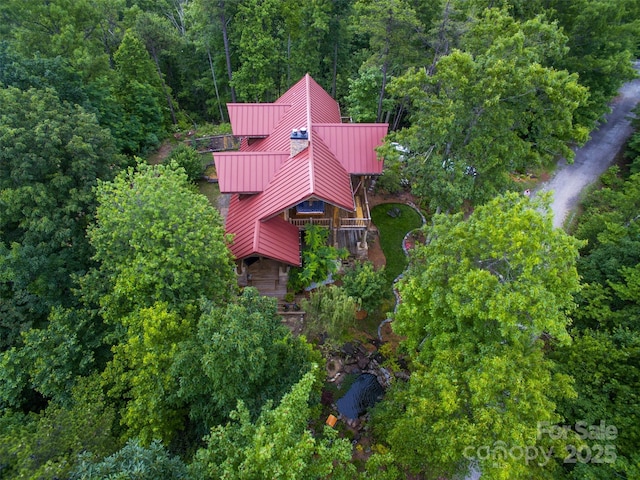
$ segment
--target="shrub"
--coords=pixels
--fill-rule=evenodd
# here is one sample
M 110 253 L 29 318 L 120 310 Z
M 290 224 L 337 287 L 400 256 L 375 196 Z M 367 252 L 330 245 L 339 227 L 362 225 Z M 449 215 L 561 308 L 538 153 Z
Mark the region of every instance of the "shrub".
M 329 245 L 328 244 L 329 229 L 316 225 L 308 224 L 305 230 L 305 244 L 302 251 L 302 268 L 292 268 L 289 275 L 288 289 L 292 291 L 299 291 L 310 286 L 316 282 L 321 282 L 327 279 L 329 275 L 337 271 L 337 260 L 346 258 L 348 255 L 347 249 L 339 249 Z
M 387 293 L 387 287 L 384 267 L 378 270 L 376 270 L 371 262 L 368 261 L 363 263 L 357 263 L 354 268 L 347 271 L 343 278 L 343 287 L 346 293 L 358 300 L 361 309 L 371 312 L 378 311 Z
M 303 330 L 308 337 L 316 337 L 326 334 L 328 343 L 336 344 L 343 340 L 348 328 L 354 325 L 357 300 L 347 294 L 344 289 L 336 286 L 325 286 L 312 291 L 309 299 L 302 300 L 302 309 L 306 312 Z
M 190 182 L 193 182 L 199 179 L 204 170 L 200 157 L 196 150 L 186 145 L 182 144 L 173 150 L 164 163 L 170 164 L 173 163 L 178 166 L 183 168 L 186 172 Z

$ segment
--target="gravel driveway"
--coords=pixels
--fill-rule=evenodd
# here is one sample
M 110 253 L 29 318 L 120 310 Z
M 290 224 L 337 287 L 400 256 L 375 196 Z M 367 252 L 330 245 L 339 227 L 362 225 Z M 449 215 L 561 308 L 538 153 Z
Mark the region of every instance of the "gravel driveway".
M 576 150 L 576 155 L 573 164 L 567 164 L 565 160 L 560 160 L 555 175 L 548 181 L 540 185 L 535 191 L 554 191 L 554 197 L 552 205 L 555 227 L 562 227 L 567 216 L 579 204 L 580 194 L 585 187 L 597 180 L 602 173 L 610 166 L 619 152 L 633 132 L 630 122 L 633 108 L 640 102 L 640 78 L 627 83 L 620 89 L 619 94 L 610 105 L 612 110 L 605 118 L 604 122 L 591 133 L 590 140 L 581 148 Z M 636 70 L 640 70 L 640 61 L 635 64 Z

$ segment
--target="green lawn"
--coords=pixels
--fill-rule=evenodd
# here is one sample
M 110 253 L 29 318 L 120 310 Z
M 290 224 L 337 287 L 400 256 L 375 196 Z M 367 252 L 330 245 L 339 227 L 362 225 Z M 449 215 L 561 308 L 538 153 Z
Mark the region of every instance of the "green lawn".
M 202 180 L 197 182 L 198 190 L 209 199 L 210 202 L 213 207 L 217 208 L 217 199 L 220 195 L 220 191 L 219 187 L 217 183 L 210 183 L 206 181 Z
M 388 281 L 391 283 L 407 266 L 407 259 L 402 248 L 402 241 L 405 235 L 410 231 L 421 226 L 422 222 L 420 215 L 412 208 L 404 204 L 392 203 L 376 205 L 371 211 L 371 215 L 373 222 L 379 230 L 380 240 L 381 247 L 386 257 L 386 269 Z M 387 213 L 391 210 L 396 208 L 400 211 L 400 215 L 394 218 Z
M 209 165 L 213 163 L 213 156 L 211 152 L 207 152 L 199 154 L 202 164 L 204 170 L 208 165 Z

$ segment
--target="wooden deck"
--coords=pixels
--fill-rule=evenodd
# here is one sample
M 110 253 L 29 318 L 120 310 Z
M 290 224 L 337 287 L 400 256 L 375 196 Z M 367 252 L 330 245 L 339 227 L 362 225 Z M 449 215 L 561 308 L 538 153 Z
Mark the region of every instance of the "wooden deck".
M 279 267 L 277 262 L 263 258 L 248 267 L 247 283 L 238 282 L 240 286 L 251 286 L 257 288 L 262 295 L 275 297 L 280 299 L 284 298 L 287 292 L 287 278 L 280 276 Z

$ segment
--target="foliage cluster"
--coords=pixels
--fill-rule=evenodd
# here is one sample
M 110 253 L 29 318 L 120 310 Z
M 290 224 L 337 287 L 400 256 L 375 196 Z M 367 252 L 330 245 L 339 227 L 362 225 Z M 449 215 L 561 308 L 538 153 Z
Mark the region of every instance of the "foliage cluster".
M 303 329 L 306 335 L 310 338 L 322 337 L 323 341 L 332 346 L 338 345 L 344 340 L 349 328 L 354 326 L 356 311 L 359 305 L 357 299 L 349 295 L 345 289 L 331 285 L 320 287 L 311 291 L 308 299 L 303 299 L 301 306 L 305 313 Z
M 315 283 L 323 282 L 328 279 L 330 275 L 336 273 L 338 269 L 338 262 L 348 256 L 346 249 L 340 249 L 328 244 L 329 236 L 329 229 L 315 224 L 309 224 L 305 226 L 302 254 L 302 266 L 292 268 L 289 275 L 288 285 L 288 289 L 295 292 L 308 287 Z
M 172 150 L 170 155 L 163 161 L 168 164 L 174 163 L 179 167 L 184 169 L 190 182 L 194 182 L 200 178 L 204 171 L 201 158 L 196 150 L 184 144 L 180 144 L 179 146 Z
M 553 362 L 544 355 L 544 338 L 551 337 L 558 345 L 569 342 L 567 313 L 574 307 L 572 294 L 578 289 L 578 276 L 575 264 L 580 243 L 554 227 L 545 201 L 534 201 L 517 194 L 507 194 L 477 208 L 465 222 L 461 216 L 435 215 L 432 227 L 427 227 L 428 244 L 415 247 L 410 266 L 398 288 L 402 299 L 392 325 L 395 332 L 405 337 L 402 347 L 412 361 L 412 375 L 407 383 L 397 382 L 377 412 L 375 426 L 378 433 L 390 446 L 396 460 L 418 472 L 427 472 L 431 478 L 454 473 L 465 475 L 467 467 L 463 453 L 468 446 L 492 445 L 498 441 L 510 448 L 515 445 L 545 445 L 549 438 L 537 438 L 537 422 L 561 420 L 554 410 L 554 402 L 574 396 L 569 375 L 558 373 Z M 492 478 L 525 478 L 538 469 L 510 456 L 499 458 L 477 458 L 480 470 Z
M 342 279 L 342 287 L 348 295 L 356 299 L 360 309 L 370 312 L 375 312 L 379 309 L 388 293 L 385 270 L 385 266 L 376 270 L 372 263 L 368 261 L 362 263 L 358 261 L 353 268 L 346 271 Z
M 97 181 L 94 221 L 89 227 L 88 240 L 93 252 L 86 274 L 77 277 L 75 304 L 53 308 L 46 322 L 36 328 L 26 328 L 19 341 L 1 351 L 0 424 L 0 462 L 3 476 L 81 478 L 111 474 L 119 478 L 139 471 L 143 478 L 185 478 L 185 463 L 174 454 L 190 455 L 212 427 L 226 422 L 237 401 L 242 401 L 247 414 L 256 419 L 264 405 L 277 404 L 319 359 L 303 337 L 294 338 L 277 315 L 276 302 L 248 289 L 236 296 L 231 257 L 219 215 L 189 183 L 184 171 L 173 166 L 140 164 L 120 172 L 112 181 Z M 287 410 L 280 415 L 286 423 Z M 307 443 L 309 434 L 299 441 Z
M 638 214 L 640 203 L 640 174 L 635 173 L 626 178 L 620 175 L 618 167 L 612 167 L 603 178 L 608 181 L 590 194 L 584 201 L 585 210 L 579 220 L 575 234 L 588 242 L 582 249 L 577 266 L 583 282 L 583 288 L 576 297 L 579 307 L 573 315 L 573 344 L 557 350 L 554 355 L 563 370 L 573 376 L 578 397 L 577 401 L 560 403 L 559 410 L 570 423 L 580 421 L 596 424 L 603 420 L 617 428 L 618 434 L 614 442 L 617 458 L 614 463 L 601 465 L 598 469 L 598 478 L 609 479 L 624 477 L 633 478 L 640 474 L 637 446 L 640 441 L 640 429 L 633 419 L 637 417 L 638 394 L 640 387 L 640 334 L 638 330 L 640 287 L 640 252 Z M 590 474 L 591 469 L 579 465 L 569 474 L 570 478 L 580 478 Z M 593 449 L 597 440 L 588 440 L 588 446 Z
M 207 446 L 199 450 L 190 469 L 193 478 L 204 479 L 286 478 L 303 480 L 308 479 L 335 478 L 342 479 L 352 478 L 356 471 L 351 463 L 351 445 L 348 440 L 337 438 L 336 431 L 326 426 L 322 433 L 313 434 L 308 428 L 308 420 L 313 414 L 309 405 L 310 398 L 319 394 L 318 370 L 306 373 L 277 406 L 266 405 L 256 422 L 251 421 L 249 412 L 241 400 L 231 416 L 232 422 L 213 428 L 210 435 L 206 438 Z

